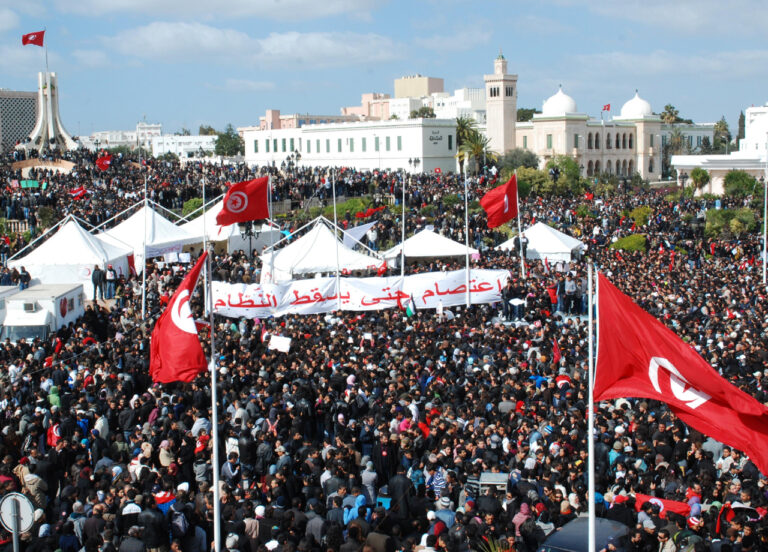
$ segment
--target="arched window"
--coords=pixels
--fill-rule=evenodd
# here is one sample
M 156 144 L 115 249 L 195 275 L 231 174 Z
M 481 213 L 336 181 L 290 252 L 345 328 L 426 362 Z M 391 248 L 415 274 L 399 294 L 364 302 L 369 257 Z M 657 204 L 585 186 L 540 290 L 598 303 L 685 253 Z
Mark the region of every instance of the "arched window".
M 623 134 L 622 141 L 622 148 L 625 149 L 627 148 L 627 135 L 625 134 Z
M 654 171 L 654 162 L 652 158 L 649 162 L 648 169 L 649 173 L 653 173 Z
M 628 140 L 629 149 L 633 149 L 633 136 L 630 132 Z
M 594 173 L 595 175 L 599 175 L 601 170 L 600 160 L 596 160 L 594 166 Z
M 610 149 L 612 148 L 612 144 L 611 135 L 609 132 L 606 136 L 606 149 Z
M 628 176 L 633 176 L 634 172 L 634 164 L 632 160 L 630 160 L 628 166 Z M 630 137 L 631 139 L 631 134 Z
M 624 176 L 628 176 L 627 167 L 627 162 L 625 159 L 622 164 L 622 175 Z
M 587 176 L 592 176 L 593 174 L 594 166 L 593 161 L 589 161 L 588 163 L 587 170 Z
M 611 173 L 612 175 L 612 164 L 610 160 L 609 159 L 606 163 L 606 173 L 610 175 Z
M 589 133 L 588 136 L 588 149 L 593 149 L 593 137 L 592 133 Z
M 600 148 L 600 135 L 597 133 L 595 133 L 595 148 L 593 149 L 599 150 Z
M 620 149 L 621 144 L 620 141 L 620 135 L 618 132 L 615 137 L 615 147 L 616 149 Z

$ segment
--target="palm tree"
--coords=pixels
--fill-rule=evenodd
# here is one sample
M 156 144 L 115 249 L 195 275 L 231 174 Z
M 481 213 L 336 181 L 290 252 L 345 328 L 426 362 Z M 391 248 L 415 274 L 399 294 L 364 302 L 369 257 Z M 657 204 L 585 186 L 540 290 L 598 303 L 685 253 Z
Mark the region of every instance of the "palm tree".
M 475 120 L 465 116 L 456 118 L 456 148 L 457 146 L 460 173 L 463 173 L 463 168 L 465 160 L 465 156 L 462 152 L 462 147 L 473 135 L 478 133 Z
M 675 123 L 679 121 L 679 111 L 671 104 L 667 104 L 661 114 L 661 118 L 663 122 L 667 124 L 671 124 Z
M 474 159 L 476 163 L 475 174 L 478 172 L 478 168 L 482 166 L 483 158 L 487 161 L 496 161 L 499 155 L 489 149 L 490 139 L 483 135 L 479 132 L 475 132 L 469 136 L 466 142 L 461 146 L 460 153 L 468 159 Z

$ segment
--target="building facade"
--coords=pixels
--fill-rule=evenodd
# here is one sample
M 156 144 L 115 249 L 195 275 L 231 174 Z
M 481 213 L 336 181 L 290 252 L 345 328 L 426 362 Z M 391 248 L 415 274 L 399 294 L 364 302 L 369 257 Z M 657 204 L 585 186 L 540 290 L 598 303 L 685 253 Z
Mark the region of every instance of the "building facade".
M 267 109 L 265 116 L 259 118 L 259 128 L 263 130 L 269 130 L 298 128 L 309 125 L 356 121 L 361 118 L 356 115 L 322 115 L 300 114 L 292 114 L 282 115 L 279 110 Z
M 38 115 L 38 108 L 37 93 L 0 89 L 0 153 L 13 149 L 16 144 L 21 142 L 29 136 L 35 126 Z
M 135 130 L 118 130 L 98 131 L 93 133 L 87 137 L 83 137 L 79 140 L 83 146 L 89 149 L 93 149 L 121 147 L 126 147 L 133 149 L 139 145 L 146 150 L 150 150 L 154 139 L 162 136 L 162 132 L 163 128 L 161 123 L 148 123 L 143 121 L 136 124 Z
M 677 172 L 677 179 L 679 184 L 685 184 L 687 177 L 694 168 L 701 168 L 709 172 L 710 182 L 698 193 L 707 193 L 720 194 L 724 193 L 724 178 L 731 171 L 738 170 L 746 172 L 757 179 L 764 178 L 768 179 L 768 104 L 761 106 L 753 106 L 745 110 L 745 137 L 740 140 L 738 150 L 725 155 L 673 155 L 671 161 L 671 165 Z
M 237 129 L 245 143 L 245 160 L 249 165 L 280 166 L 292 155 L 294 159 L 300 154 L 298 164 L 302 166 L 344 166 L 363 171 L 370 170 L 420 172 L 438 169 L 448 172 L 456 169 L 455 121 L 438 119 L 413 119 L 308 125 L 299 128 L 281 129 L 262 129 L 258 127 L 246 127 Z
M 394 81 L 394 98 L 418 98 L 430 96 L 434 93 L 442 93 L 444 90 L 444 81 L 442 78 L 426 77 L 418 74 L 416 75 L 402 77 Z
M 155 158 L 168 153 L 172 153 L 180 158 L 184 158 L 197 156 L 201 153 L 206 154 L 214 152 L 217 136 L 213 135 L 196 135 L 192 136 L 170 135 L 159 136 L 153 137 L 151 142 L 152 154 Z

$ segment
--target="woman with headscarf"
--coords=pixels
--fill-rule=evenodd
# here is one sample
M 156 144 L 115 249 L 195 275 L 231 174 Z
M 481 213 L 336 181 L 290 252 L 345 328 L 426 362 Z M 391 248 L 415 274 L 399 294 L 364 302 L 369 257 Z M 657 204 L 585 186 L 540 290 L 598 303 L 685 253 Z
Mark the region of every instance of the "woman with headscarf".
M 513 517 L 512 522 L 515 527 L 515 536 L 520 538 L 520 527 L 524 522 L 532 517 L 530 507 L 528 503 L 523 502 L 520 507 L 520 509 L 517 514 Z

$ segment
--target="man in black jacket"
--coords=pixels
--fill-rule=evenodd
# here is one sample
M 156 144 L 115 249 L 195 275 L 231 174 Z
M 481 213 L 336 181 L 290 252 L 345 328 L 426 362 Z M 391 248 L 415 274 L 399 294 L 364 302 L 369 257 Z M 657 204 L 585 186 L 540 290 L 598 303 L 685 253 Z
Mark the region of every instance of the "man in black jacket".
M 91 276 L 91 280 L 94 288 L 93 295 L 93 301 L 97 301 L 97 292 L 99 299 L 104 299 L 104 291 L 105 275 L 104 271 L 100 269 L 98 265 L 94 265 L 94 267 Z
M 146 496 L 144 501 L 147 506 L 138 516 L 137 522 L 143 529 L 143 540 L 148 552 L 163 552 L 168 550 L 169 542 L 169 528 L 164 516 L 159 510 L 153 496 Z

